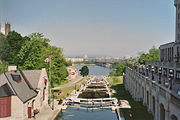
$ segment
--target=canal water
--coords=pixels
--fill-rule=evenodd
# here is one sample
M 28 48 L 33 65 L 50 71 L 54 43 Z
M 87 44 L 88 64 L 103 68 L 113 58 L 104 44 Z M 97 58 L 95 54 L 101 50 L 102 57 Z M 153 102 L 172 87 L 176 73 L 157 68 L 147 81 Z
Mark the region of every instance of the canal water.
M 111 109 L 92 109 L 94 110 L 89 109 L 85 109 L 70 107 L 68 107 L 66 112 L 62 112 L 61 115 L 60 113 L 56 120 L 118 120 L 117 117 L 116 113 L 112 112 Z M 109 68 L 102 67 L 94 65 L 87 65 L 87 66 L 89 69 L 89 75 L 98 76 L 108 76 L 111 71 Z M 78 71 L 85 65 L 77 65 Z M 79 73 L 80 75 L 80 72 Z
M 56 120 L 117 120 L 117 116 L 115 112 L 113 114 L 111 110 L 112 109 L 92 109 L 94 110 L 88 109 L 83 109 L 71 107 L 68 107 L 67 111 L 60 114 Z
M 86 65 L 89 69 L 89 75 L 98 76 L 103 76 L 101 75 L 105 76 L 108 76 L 111 71 L 109 68 L 101 67 L 102 66 L 90 65 Z M 80 71 L 79 70 L 85 65 L 77 65 L 76 67 L 78 68 L 79 73 L 80 75 Z

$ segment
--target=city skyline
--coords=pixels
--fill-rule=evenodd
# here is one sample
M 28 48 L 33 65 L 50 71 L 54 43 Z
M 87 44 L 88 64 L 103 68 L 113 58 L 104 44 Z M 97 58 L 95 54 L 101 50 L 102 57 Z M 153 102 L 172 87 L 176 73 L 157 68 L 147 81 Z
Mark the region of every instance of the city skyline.
M 105 0 L 95 1 L 84 1 L 80 0 L 76 1 L 68 1 L 63 0 L 59 1 L 55 0 L 54 2 L 40 0 L 35 2 L 34 0 L 30 1 L 24 1 L 20 0 L 14 1 L 6 0 L 0 0 L 1 4 L 0 5 L 0 20 L 3 27 L 4 22 L 7 20 L 12 24 L 12 29 L 22 34 L 23 35 L 27 35 L 31 33 L 36 32 L 44 33 L 45 37 L 49 38 L 51 40 L 51 44 L 63 48 L 65 56 L 75 56 L 80 55 L 87 54 L 91 56 L 96 56 L 100 55 L 105 56 L 110 56 L 117 57 L 115 56 L 135 55 L 139 52 L 147 52 L 154 44 L 157 48 L 161 43 L 166 43 L 170 41 L 174 41 L 175 35 L 175 10 L 173 1 L 165 0 L 153 1 L 143 1 L 137 0 L 129 2 L 129 1 L 116 0 L 110 1 Z

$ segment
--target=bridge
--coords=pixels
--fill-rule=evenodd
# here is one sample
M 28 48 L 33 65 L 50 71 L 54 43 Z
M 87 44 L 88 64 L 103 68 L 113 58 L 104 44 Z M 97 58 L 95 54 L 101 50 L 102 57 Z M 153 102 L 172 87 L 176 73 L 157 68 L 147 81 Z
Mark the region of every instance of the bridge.
M 108 58 L 97 58 L 96 60 L 95 58 L 95 63 L 96 65 L 109 68 L 111 64 L 113 64 L 115 62 L 120 61 L 120 59 Z

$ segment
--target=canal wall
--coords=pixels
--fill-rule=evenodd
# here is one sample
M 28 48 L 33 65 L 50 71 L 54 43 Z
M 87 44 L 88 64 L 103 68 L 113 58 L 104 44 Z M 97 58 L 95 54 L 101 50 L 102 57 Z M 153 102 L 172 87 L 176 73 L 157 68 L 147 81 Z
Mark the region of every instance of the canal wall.
M 132 69 L 128 67 L 126 69 L 126 73 L 124 76 L 124 81 L 125 89 L 129 91 L 135 101 L 142 101 L 145 106 L 147 106 L 149 112 L 153 115 L 155 120 L 180 120 L 180 100 L 178 96 L 168 89 L 151 80 L 147 77 L 133 69 Z

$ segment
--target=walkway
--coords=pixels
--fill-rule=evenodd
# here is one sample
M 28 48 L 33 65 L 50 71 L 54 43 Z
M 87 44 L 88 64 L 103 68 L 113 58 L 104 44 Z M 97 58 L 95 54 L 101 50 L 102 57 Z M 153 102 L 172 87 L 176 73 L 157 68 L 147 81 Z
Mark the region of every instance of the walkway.
M 66 84 L 64 85 L 53 88 L 52 87 L 53 90 L 60 89 L 68 87 L 75 86 L 73 85 L 82 79 L 84 78 L 81 76 L 77 76 L 77 77 Z
M 46 105 L 48 106 L 46 106 L 40 111 L 41 112 L 37 114 L 35 118 L 31 118 L 31 120 L 54 120 L 57 115 L 59 114 L 60 110 L 61 109 L 57 109 L 53 110 L 49 107 L 51 106 Z

